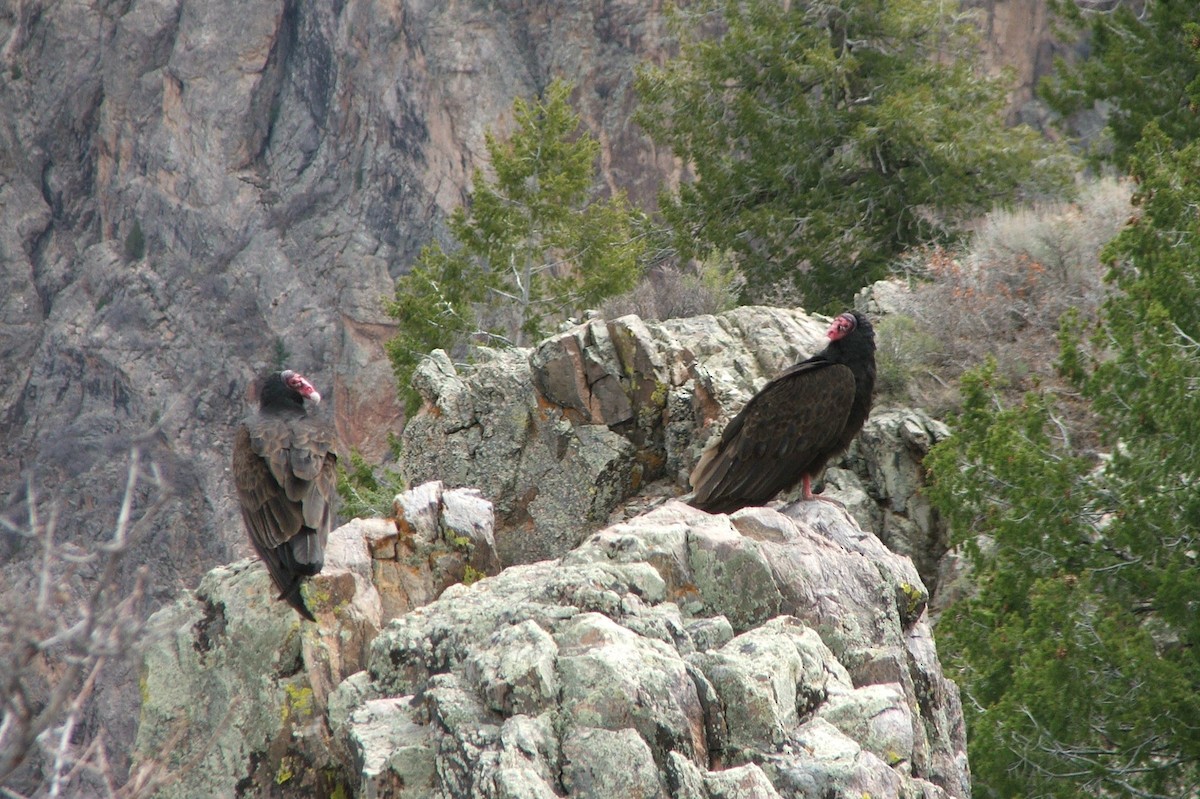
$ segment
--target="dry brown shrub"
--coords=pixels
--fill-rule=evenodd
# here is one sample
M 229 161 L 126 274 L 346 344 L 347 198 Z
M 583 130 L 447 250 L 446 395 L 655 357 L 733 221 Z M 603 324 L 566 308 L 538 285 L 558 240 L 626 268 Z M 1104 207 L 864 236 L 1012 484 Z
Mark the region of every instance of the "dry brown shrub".
M 97 686 L 106 671 L 118 671 L 139 660 L 142 649 L 149 641 L 143 604 L 146 567 L 138 569 L 132 586 L 123 586 L 117 576 L 133 545 L 156 524 L 171 495 L 154 462 L 144 463 L 137 446 L 131 450 L 126 486 L 120 510 L 111 530 L 77 545 L 57 530 L 58 501 L 41 503 L 31 482 L 26 491 L 27 516 L 23 521 L 0 517 L 0 534 L 22 540 L 41 550 L 34 569 L 0 592 L 0 795 L 7 797 L 103 796 L 126 799 L 150 796 L 177 777 L 162 765 L 185 729 L 181 724 L 173 737 L 161 742 L 162 761 L 151 758 L 129 772 L 119 765 L 123 754 L 113 748 L 102 725 L 89 724 L 97 701 Z
M 907 277 L 911 289 L 903 311 L 915 321 L 917 330 L 937 339 L 940 347 L 923 349 L 930 369 L 916 372 L 908 392 L 912 399 L 940 413 L 953 408 L 956 400 L 949 388 L 964 371 L 979 365 L 991 355 L 1014 396 L 1038 385 L 1070 395 L 1069 389 L 1057 376 L 1058 332 L 1063 315 L 1072 308 L 1079 313 L 1080 324 L 1091 325 L 1107 292 L 1099 252 L 1133 214 L 1128 183 L 1105 178 L 1082 185 L 1076 202 L 1037 205 L 1012 211 L 995 211 L 980 221 L 971 240 L 959 249 L 931 248 L 909 254 L 897 271 Z
M 744 279 L 738 272 L 730 256 L 718 254 L 705 261 L 686 266 L 660 265 L 649 271 L 630 292 L 607 300 L 600 309 L 601 316 L 611 319 L 628 314 L 636 314 L 646 320 L 659 320 L 717 313 L 736 307 Z

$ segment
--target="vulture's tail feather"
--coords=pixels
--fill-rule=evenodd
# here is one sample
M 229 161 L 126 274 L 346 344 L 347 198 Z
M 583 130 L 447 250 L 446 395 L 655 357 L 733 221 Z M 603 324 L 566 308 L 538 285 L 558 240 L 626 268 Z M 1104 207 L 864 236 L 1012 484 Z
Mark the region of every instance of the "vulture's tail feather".
M 280 594 L 279 599 L 284 600 L 301 614 L 306 620 L 316 622 L 315 617 L 307 607 L 301 593 L 302 580 L 296 578 L 289 588 Z

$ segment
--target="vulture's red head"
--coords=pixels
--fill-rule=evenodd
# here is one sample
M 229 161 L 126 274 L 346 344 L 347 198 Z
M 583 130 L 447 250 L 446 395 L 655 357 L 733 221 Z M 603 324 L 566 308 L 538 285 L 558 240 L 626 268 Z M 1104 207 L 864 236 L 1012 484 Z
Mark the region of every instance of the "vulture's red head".
M 833 321 L 827 333 L 828 338 L 832 341 L 838 341 L 853 332 L 858 326 L 858 319 L 855 314 L 847 312 L 836 317 Z
M 315 404 L 319 404 L 321 400 L 321 396 L 309 380 L 298 373 L 291 370 L 285 370 L 280 373 L 280 377 L 287 388 L 291 391 L 299 395 L 302 399 L 307 399 Z
M 303 411 L 305 399 L 318 404 L 321 398 L 319 393 L 305 377 L 291 370 L 269 372 L 262 378 L 259 387 L 259 406 L 265 411 L 275 411 L 288 410 Z

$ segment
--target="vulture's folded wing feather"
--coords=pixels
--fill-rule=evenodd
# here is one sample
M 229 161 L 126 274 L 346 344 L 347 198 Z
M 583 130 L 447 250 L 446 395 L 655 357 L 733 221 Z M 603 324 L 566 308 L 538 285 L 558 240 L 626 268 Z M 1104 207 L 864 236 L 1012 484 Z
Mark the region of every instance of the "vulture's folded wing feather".
M 854 395 L 855 379 L 850 369 L 843 365 L 818 361 L 800 364 L 771 381 L 755 395 L 725 429 L 719 442 L 704 454 L 690 478 L 695 492 L 692 505 L 717 510 L 766 501 L 775 494 L 796 484 L 814 457 L 827 450 L 842 433 Z

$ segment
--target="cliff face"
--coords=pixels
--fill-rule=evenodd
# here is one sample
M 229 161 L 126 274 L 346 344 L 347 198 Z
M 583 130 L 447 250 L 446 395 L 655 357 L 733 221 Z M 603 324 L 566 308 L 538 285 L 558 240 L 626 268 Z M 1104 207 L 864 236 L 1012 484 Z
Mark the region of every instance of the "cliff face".
M 1055 56 L 1070 57 L 1070 48 L 1054 40 L 1052 28 L 1053 18 L 1046 0 L 963 0 L 962 6 L 973 11 L 984 41 L 983 60 L 990 72 L 995 75 L 1004 69 L 1012 70 L 1014 86 L 1010 92 L 1010 117 L 1035 126 L 1046 118 L 1033 95 L 1039 81 L 1052 70 Z
M 229 432 L 242 411 L 244 387 L 259 368 L 285 358 L 331 395 L 345 443 L 378 455 L 400 419 L 393 379 L 380 345 L 392 332 L 380 303 L 422 244 L 438 234 L 446 212 L 462 201 L 489 127 L 503 130 L 513 96 L 530 96 L 559 73 L 578 81 L 577 105 L 601 138 L 605 177 L 640 199 L 650 199 L 672 168 L 630 126 L 632 65 L 657 53 L 663 38 L 659 4 L 608 1 L 562 4 L 217 2 L 153 1 L 111 4 L 18 4 L 14 13 L 0 15 L 0 260 L 0 346 L 7 373 L 0 385 L 0 483 L 19 504 L 24 474 L 81 502 L 64 510 L 64 529 L 79 529 L 93 513 L 114 511 L 123 451 L 137 435 L 169 477 L 180 500 L 166 528 L 191 530 L 186 545 L 162 538 L 143 546 L 143 559 L 156 562 L 157 591 L 168 592 L 244 546 L 225 473 Z

